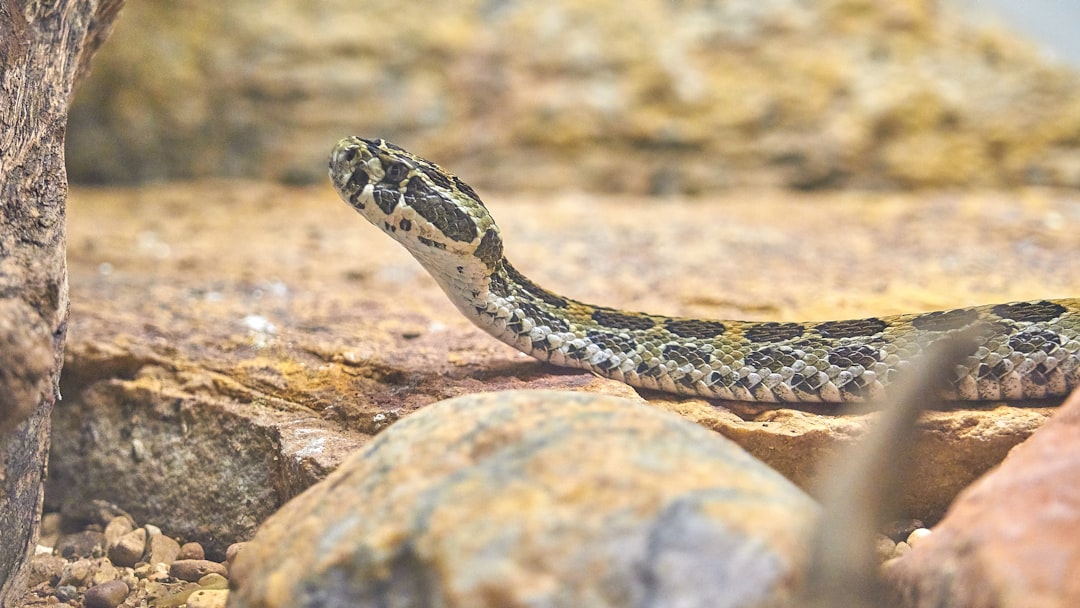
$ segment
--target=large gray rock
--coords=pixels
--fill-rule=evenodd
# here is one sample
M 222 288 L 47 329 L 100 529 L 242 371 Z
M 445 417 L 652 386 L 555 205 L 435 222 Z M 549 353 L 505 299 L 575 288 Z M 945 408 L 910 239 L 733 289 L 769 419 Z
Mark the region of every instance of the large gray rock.
M 233 565 L 231 605 L 239 608 L 394 605 L 399 606 L 666 606 L 714 608 L 782 605 L 791 598 L 800 579 L 806 537 L 819 516 L 815 503 L 795 486 L 731 442 L 677 416 L 631 401 L 606 396 L 550 391 L 513 391 L 472 395 L 437 403 L 392 426 L 320 483 L 287 504 L 265 524 Z

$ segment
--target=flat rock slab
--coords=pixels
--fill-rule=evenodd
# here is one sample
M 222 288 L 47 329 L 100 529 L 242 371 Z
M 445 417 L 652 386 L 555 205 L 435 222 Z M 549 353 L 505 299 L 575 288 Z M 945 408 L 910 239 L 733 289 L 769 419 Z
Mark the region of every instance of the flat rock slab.
M 72 300 L 70 339 L 55 427 L 47 503 L 77 516 L 96 498 L 114 501 L 140 520 L 160 522 L 166 534 L 201 541 L 216 559 L 229 543 L 248 536 L 277 507 L 325 475 L 392 422 L 438 400 L 482 391 L 539 388 L 600 392 L 649 402 L 723 433 L 804 488 L 810 487 L 820 461 L 862 435 L 873 415 L 838 415 L 832 408 L 776 408 L 639 393 L 621 384 L 543 365 L 494 340 L 464 320 L 407 253 L 339 202 L 329 187 L 294 189 L 243 182 L 214 182 L 141 188 L 72 191 L 69 236 Z M 745 192 L 704 199 L 608 199 L 577 195 L 483 197 L 502 227 L 509 259 L 539 284 L 585 301 L 673 315 L 784 321 L 849 318 L 1012 300 L 1076 295 L 1080 266 L 1071 262 L 1080 248 L 1080 201 L 1076 195 L 1023 190 L 1012 194 L 832 195 Z M 990 404 L 928 412 L 921 423 L 916 472 L 905 494 L 902 515 L 934 522 L 957 493 L 1036 429 L 1053 409 Z
M 510 391 L 466 396 L 437 403 L 400 422 L 274 515 L 240 554 L 232 570 L 233 606 L 250 608 L 337 606 L 608 606 L 759 607 L 788 605 L 795 594 L 805 562 L 804 545 L 820 513 L 808 495 L 733 443 L 678 416 L 627 399 L 561 391 Z

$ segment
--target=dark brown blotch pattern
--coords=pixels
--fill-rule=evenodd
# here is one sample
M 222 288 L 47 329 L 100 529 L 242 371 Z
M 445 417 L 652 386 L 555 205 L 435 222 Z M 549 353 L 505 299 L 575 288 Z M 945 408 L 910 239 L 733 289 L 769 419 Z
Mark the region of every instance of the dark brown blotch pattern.
M 873 347 L 866 345 L 852 345 L 850 346 L 838 346 L 828 351 L 827 356 L 827 360 L 831 365 L 835 365 L 843 369 L 848 369 L 855 365 L 867 368 L 879 361 L 879 350 Z
M 421 216 L 433 224 L 439 231 L 452 240 L 460 242 L 470 242 L 478 236 L 478 229 L 472 218 L 456 204 L 445 199 L 433 190 L 419 175 L 412 177 L 407 184 L 404 196 L 405 203 L 414 209 Z
M 609 349 L 615 352 L 633 353 L 636 349 L 637 345 L 633 338 L 625 335 L 614 334 L 609 332 L 594 330 L 588 330 L 586 333 L 587 338 L 602 349 Z
M 668 319 L 664 324 L 665 329 L 671 333 L 678 336 L 687 338 L 710 339 L 721 335 L 726 331 L 726 327 L 723 323 L 716 321 L 693 319 Z
M 992 312 L 997 316 L 1019 322 L 1046 322 L 1057 318 L 1066 312 L 1066 308 L 1058 303 L 1047 301 L 1036 301 L 1034 302 L 1020 302 L 997 305 L 992 308 Z
M 495 228 L 489 228 L 485 233 L 473 254 L 477 258 L 481 260 L 488 269 L 495 267 L 498 261 L 502 259 L 503 247 L 501 239 Z
M 389 215 L 396 207 L 400 198 L 400 194 L 398 190 L 394 189 L 377 188 L 373 193 L 373 197 L 376 204 L 384 214 Z
M 752 368 L 774 372 L 778 372 L 784 367 L 791 367 L 798 359 L 796 352 L 791 346 L 772 346 L 753 351 L 746 355 L 744 361 L 745 365 Z
M 1039 329 L 1028 329 L 1010 337 L 1007 342 L 1009 347 L 1015 351 L 1025 354 L 1029 354 L 1038 351 L 1042 351 L 1048 354 L 1053 353 L 1061 344 L 1061 337 L 1057 334 L 1050 331 Z
M 453 190 L 453 184 L 450 178 L 442 171 L 439 168 L 429 165 L 425 168 L 425 172 L 434 185 L 441 187 L 447 190 Z
M 665 357 L 680 366 L 689 364 L 696 368 L 699 368 L 709 363 L 711 358 L 712 349 L 707 347 L 695 345 L 691 346 L 675 343 L 670 343 L 663 346 L 663 352 Z
M 605 308 L 596 308 L 591 316 L 592 320 L 601 325 L 618 329 L 633 330 L 647 330 L 655 327 L 655 321 L 651 318 L 647 316 L 626 313 L 615 309 Z
M 500 265 L 505 273 L 509 283 L 516 284 L 527 293 L 531 296 L 557 308 L 566 308 L 568 305 L 568 300 L 559 296 L 540 287 L 519 272 L 504 258 Z
M 776 342 L 793 339 L 802 336 L 806 330 L 802 324 L 796 323 L 764 322 L 751 324 L 744 332 L 744 336 L 752 342 L 764 343 L 771 342 Z
M 484 205 L 480 198 L 473 188 L 456 176 L 451 176 L 454 184 L 460 192 L 468 196 L 473 199 L 483 207 Z
M 917 329 L 925 331 L 948 331 L 963 328 L 979 320 L 979 316 L 977 312 L 971 309 L 954 309 L 956 310 L 934 312 L 925 314 L 915 317 L 912 321 L 912 325 Z
M 861 337 L 871 337 L 884 331 L 888 325 L 879 318 L 866 318 L 853 320 L 833 321 L 821 323 L 813 327 L 814 331 L 823 337 L 833 339 Z
M 550 330 L 560 332 L 565 332 L 569 331 L 569 324 L 563 319 L 546 312 L 536 305 L 530 302 L 524 301 L 519 301 L 514 304 L 527 316 L 532 319 L 535 325 L 542 326 L 546 325 Z

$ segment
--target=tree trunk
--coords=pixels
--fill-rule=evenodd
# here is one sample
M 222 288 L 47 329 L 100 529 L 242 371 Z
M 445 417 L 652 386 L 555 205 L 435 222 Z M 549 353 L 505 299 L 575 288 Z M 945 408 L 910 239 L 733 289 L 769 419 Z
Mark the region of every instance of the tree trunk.
M 75 83 L 87 73 L 90 58 L 106 37 L 123 0 L 0 0 L 0 607 L 12 606 L 24 592 L 24 567 L 36 543 L 49 438 L 51 409 L 56 397 L 67 322 L 68 301 L 65 256 L 65 210 L 67 182 L 64 160 L 64 138 L 69 100 Z

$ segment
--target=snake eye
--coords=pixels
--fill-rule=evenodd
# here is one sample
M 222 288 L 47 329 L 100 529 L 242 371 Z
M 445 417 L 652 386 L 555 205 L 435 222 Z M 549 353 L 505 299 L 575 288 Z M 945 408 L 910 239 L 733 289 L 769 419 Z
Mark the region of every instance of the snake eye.
M 393 183 L 399 183 L 404 179 L 408 172 L 407 167 L 400 163 L 392 163 L 385 169 L 385 181 Z

